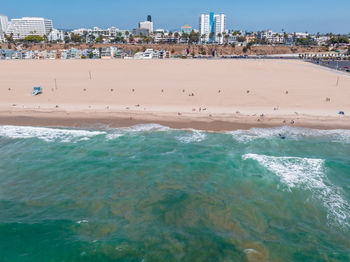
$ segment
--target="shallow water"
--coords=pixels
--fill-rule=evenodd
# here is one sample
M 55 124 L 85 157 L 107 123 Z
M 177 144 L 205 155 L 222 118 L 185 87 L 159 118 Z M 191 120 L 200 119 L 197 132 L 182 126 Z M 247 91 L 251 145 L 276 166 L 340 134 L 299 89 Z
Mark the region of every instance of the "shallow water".
M 0 261 L 218 261 L 350 261 L 350 130 L 331 130 L 327 131 L 286 127 L 222 133 L 208 133 L 195 130 L 177 130 L 150 124 L 121 129 L 86 130 L 28 127 L 0 126 Z M 280 135 L 287 137 L 281 140 Z

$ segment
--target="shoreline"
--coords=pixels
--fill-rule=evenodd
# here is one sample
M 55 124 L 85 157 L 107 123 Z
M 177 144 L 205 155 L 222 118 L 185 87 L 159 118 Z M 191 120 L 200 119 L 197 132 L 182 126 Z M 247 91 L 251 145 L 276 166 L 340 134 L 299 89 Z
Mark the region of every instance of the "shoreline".
M 267 116 L 260 118 L 253 116 L 243 115 L 234 117 L 222 116 L 211 117 L 199 116 L 176 116 L 169 114 L 143 113 L 136 112 L 120 113 L 70 113 L 61 111 L 59 112 L 39 112 L 27 111 L 25 112 L 0 112 L 0 125 L 51 127 L 84 128 L 99 128 L 103 127 L 114 128 L 122 128 L 142 124 L 157 124 L 176 129 L 193 129 L 206 131 L 219 132 L 242 130 L 246 130 L 254 128 L 269 128 L 285 126 L 325 130 L 336 129 L 346 129 L 350 130 L 350 117 L 323 117 L 307 116 L 303 115 L 295 117 L 289 116 Z M 291 124 L 290 119 L 293 119 L 294 124 Z

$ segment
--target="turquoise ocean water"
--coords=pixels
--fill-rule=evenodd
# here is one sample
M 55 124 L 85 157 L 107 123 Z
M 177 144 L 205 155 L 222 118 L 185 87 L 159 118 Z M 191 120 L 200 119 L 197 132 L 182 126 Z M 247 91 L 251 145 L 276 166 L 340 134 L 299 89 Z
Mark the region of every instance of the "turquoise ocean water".
M 317 130 L 285 127 L 221 133 L 211 133 L 192 130 L 176 130 L 152 124 L 119 129 L 100 128 L 83 130 L 79 129 L 0 126 L 0 262 L 31 261 L 137 261 L 141 262 L 156 261 L 350 261 L 350 130 Z

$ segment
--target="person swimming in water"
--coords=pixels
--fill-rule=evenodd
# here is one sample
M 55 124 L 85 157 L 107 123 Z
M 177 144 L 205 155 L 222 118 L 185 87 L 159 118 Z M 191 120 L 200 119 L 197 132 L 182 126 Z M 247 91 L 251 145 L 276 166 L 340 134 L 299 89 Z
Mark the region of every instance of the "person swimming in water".
M 287 138 L 281 134 L 279 134 L 279 137 L 283 140 Z

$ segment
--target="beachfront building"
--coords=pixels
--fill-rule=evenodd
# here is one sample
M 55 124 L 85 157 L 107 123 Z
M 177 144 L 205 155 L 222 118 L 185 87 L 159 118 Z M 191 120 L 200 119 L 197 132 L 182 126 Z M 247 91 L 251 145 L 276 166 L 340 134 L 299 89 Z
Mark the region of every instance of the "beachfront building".
M 147 29 L 151 34 L 153 31 L 153 22 L 145 21 L 144 22 L 140 22 L 139 24 L 139 28 L 143 29 Z
M 122 31 L 115 27 L 111 27 L 106 29 L 104 29 L 97 27 L 93 27 L 93 29 L 81 28 L 73 30 L 72 33 L 75 34 L 82 36 L 87 41 L 85 42 L 90 42 L 99 37 L 102 37 L 105 42 L 107 41 L 107 42 L 112 40 L 116 38 L 121 32 L 123 36 L 125 35 L 125 31 Z
M 28 17 L 22 17 L 24 18 L 16 19 L 12 19 L 8 25 L 6 32 L 9 36 L 9 34 L 13 34 L 13 39 L 18 40 L 18 39 L 22 39 L 30 35 L 38 35 L 42 36 L 47 35 L 53 30 L 53 26 L 52 21 L 44 18 Z
M 0 42 L 4 40 L 4 35 L 6 32 L 8 24 L 8 17 L 4 15 L 0 15 Z
M 315 43 L 319 46 L 327 45 L 329 40 L 332 39 L 328 36 L 314 36 L 310 37 L 315 41 Z
M 207 14 L 201 14 L 199 24 L 199 31 L 201 36 L 205 36 L 202 39 L 203 42 L 216 42 L 220 44 L 224 43 L 223 42 L 226 23 L 226 18 L 225 14 L 218 14 L 211 13 Z
M 271 44 L 282 44 L 286 42 L 287 40 L 284 36 L 284 35 L 278 33 L 271 30 L 264 30 L 258 32 L 257 37 L 260 40 L 264 40 Z
M 56 30 L 58 29 L 54 29 L 49 33 L 48 37 L 48 41 L 51 42 L 63 42 L 64 40 L 64 32 L 62 31 Z
M 140 22 L 139 23 L 139 28 L 142 29 L 146 29 L 150 32 L 148 33 L 153 33 L 153 24 L 152 19 L 150 15 L 148 15 L 147 20 L 148 21 Z
M 149 35 L 149 31 L 148 29 L 140 28 L 136 28 L 134 29 L 133 30 L 133 36 L 138 37 L 150 36 Z

